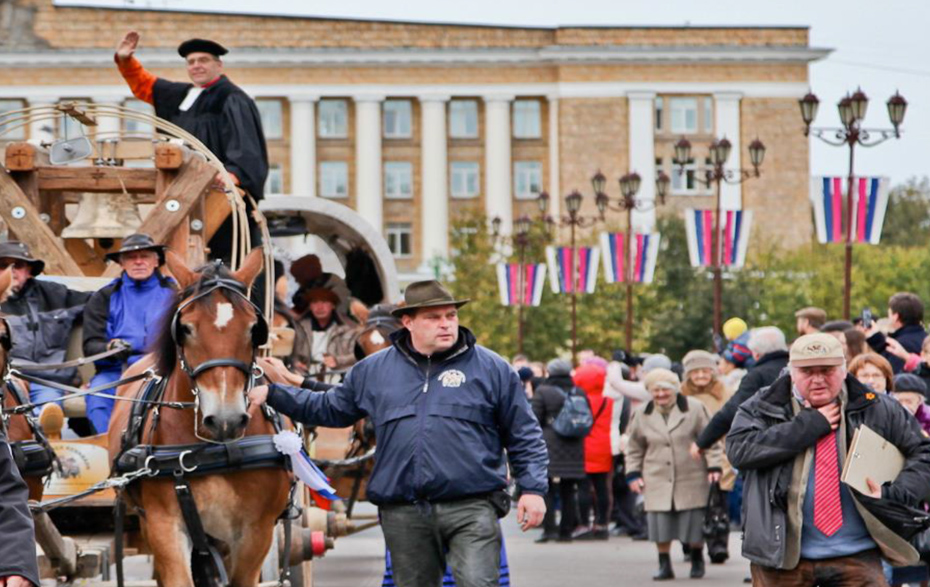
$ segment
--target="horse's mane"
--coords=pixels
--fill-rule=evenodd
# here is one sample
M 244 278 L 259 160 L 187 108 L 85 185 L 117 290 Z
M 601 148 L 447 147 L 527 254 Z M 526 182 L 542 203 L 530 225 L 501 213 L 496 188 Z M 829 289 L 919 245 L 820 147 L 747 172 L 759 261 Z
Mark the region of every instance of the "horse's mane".
M 156 353 L 156 367 L 159 374 L 163 376 L 169 376 L 174 369 L 178 360 L 178 350 L 172 332 L 173 319 L 183 301 L 199 293 L 203 284 L 216 278 L 232 279 L 230 270 L 224 265 L 216 263 L 210 263 L 194 270 L 201 275 L 199 280 L 176 295 L 174 301 L 164 314 L 159 334 L 148 352 Z M 250 308 L 249 304 L 239 295 L 231 295 L 227 298 L 236 310 Z M 216 311 L 208 305 L 209 295 L 192 302 L 196 306 L 202 306 L 211 312 Z

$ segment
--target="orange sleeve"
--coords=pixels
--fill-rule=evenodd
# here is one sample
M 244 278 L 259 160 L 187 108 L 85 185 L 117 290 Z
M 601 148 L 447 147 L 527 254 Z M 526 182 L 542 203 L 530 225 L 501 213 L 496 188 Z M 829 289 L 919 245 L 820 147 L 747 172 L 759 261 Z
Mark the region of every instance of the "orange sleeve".
M 120 73 L 127 83 L 135 97 L 149 104 L 154 105 L 153 92 L 153 86 L 158 77 L 144 69 L 140 62 L 133 56 L 121 62 L 118 57 L 114 57 Z

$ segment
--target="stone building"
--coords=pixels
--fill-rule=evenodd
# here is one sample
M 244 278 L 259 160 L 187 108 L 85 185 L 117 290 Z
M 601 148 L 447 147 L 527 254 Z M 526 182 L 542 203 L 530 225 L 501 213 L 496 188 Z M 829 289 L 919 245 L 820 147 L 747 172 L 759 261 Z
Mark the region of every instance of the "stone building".
M 761 179 L 723 189 L 723 207 L 757 210 L 753 237 L 798 247 L 812 238 L 808 198 L 809 153 L 796 102 L 809 88 L 809 64 L 830 52 L 809 46 L 807 28 L 753 27 L 506 27 L 112 9 L 56 6 L 51 0 L 0 0 L 0 110 L 73 99 L 147 107 L 133 100 L 113 64 L 113 50 L 122 33 L 133 28 L 143 36 L 138 57 L 149 70 L 170 79 L 187 79 L 175 47 L 190 37 L 214 38 L 232 49 L 225 59 L 227 75 L 259 100 L 273 169 L 265 192 L 329 198 L 352 207 L 384 233 L 403 273 L 424 272 L 433 259 L 448 256 L 450 218 L 471 207 L 501 218 L 504 233 L 521 213 L 536 213 L 535 195 L 542 190 L 560 196 L 576 188 L 586 194 L 586 209 L 594 209 L 589 179 L 599 168 L 610 180 L 607 191 L 618 197 L 616 178 L 633 169 L 642 176 L 641 198 L 654 199 L 656 170 L 663 170 L 673 178 L 670 201 L 659 213 L 713 205 L 712 194 L 693 181 L 693 168 L 683 175 L 672 170 L 673 144 L 684 135 L 694 144 L 694 167 L 703 165 L 711 139 L 725 135 L 734 145 L 730 165 L 748 165 L 747 144 L 758 136 L 768 147 Z M 43 140 L 78 130 L 40 122 L 10 138 Z M 645 227 L 654 221 L 655 211 L 637 212 L 634 221 Z M 552 197 L 556 214 L 561 197 Z

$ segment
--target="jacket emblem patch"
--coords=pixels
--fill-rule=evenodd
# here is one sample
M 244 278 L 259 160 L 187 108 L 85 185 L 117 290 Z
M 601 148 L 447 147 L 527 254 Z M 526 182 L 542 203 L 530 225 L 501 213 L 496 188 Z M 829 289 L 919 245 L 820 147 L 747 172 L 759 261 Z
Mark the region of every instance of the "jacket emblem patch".
M 451 369 L 453 370 L 447 370 L 440 374 L 438 378 L 443 387 L 454 388 L 460 387 L 467 380 L 465 375 L 462 371 Z

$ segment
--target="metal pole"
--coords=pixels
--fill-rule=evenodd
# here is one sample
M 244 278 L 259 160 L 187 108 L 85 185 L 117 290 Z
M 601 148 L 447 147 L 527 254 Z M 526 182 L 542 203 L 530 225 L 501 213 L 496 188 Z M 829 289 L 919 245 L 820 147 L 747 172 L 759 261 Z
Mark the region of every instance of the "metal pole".
M 625 271 L 626 283 L 626 308 L 625 331 L 625 343 L 627 352 L 632 354 L 633 322 L 633 263 L 631 262 L 632 250 L 632 208 L 627 208 L 627 223 Z
M 518 350 L 519 354 L 524 354 L 524 309 L 525 287 L 525 251 L 526 243 L 524 238 L 518 235 L 517 239 L 517 243 L 519 251 L 519 269 L 518 290 Z
M 850 320 L 851 312 L 851 286 L 853 254 L 853 245 L 854 235 L 852 223 L 853 219 L 853 195 L 854 173 L 854 148 L 858 135 L 857 131 L 850 134 L 849 147 L 849 169 L 847 185 L 847 212 L 845 254 L 844 273 L 844 285 L 843 312 L 844 320 Z
M 572 364 L 577 366 L 577 354 L 576 350 L 577 344 L 577 293 L 576 291 L 578 282 L 577 275 L 577 253 L 575 243 L 575 219 L 572 215 L 570 224 L 571 226 L 570 236 L 571 246 L 571 265 L 570 269 L 571 295 L 571 344 Z
M 716 189 L 716 211 L 714 235 L 712 239 L 713 247 L 713 254 L 712 269 L 714 281 L 713 333 L 715 338 L 720 335 L 722 328 L 722 297 L 721 242 L 720 226 L 721 206 L 721 185 L 722 175 L 718 165 L 714 171 L 714 178 Z

